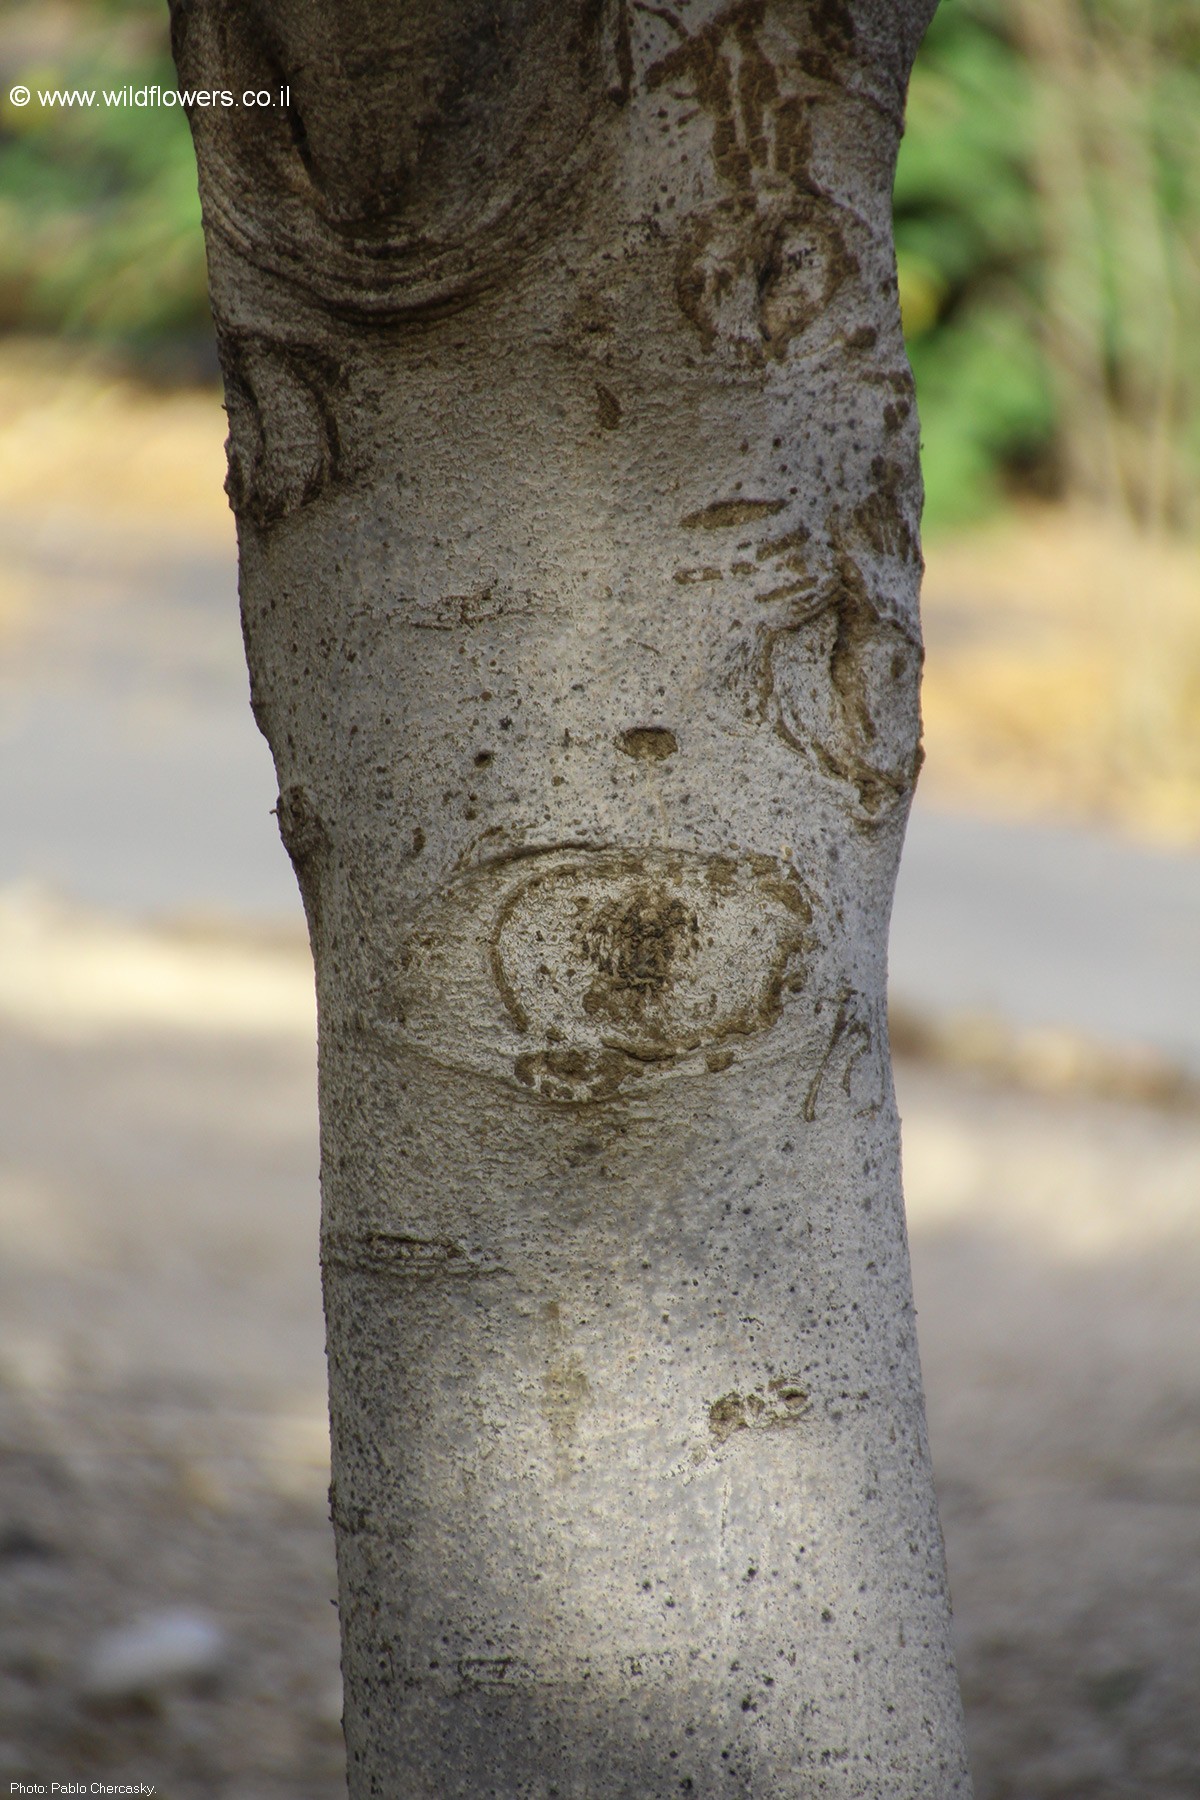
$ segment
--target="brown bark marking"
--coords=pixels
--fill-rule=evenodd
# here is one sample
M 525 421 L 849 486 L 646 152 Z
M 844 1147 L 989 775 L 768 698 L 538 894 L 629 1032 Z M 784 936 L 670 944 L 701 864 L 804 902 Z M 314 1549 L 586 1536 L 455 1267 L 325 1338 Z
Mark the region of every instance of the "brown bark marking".
M 226 409 L 229 422 L 227 492 L 236 515 L 263 527 L 274 523 L 321 496 L 343 474 L 340 438 L 334 404 L 343 382 L 335 361 L 318 349 L 219 328 L 218 343 L 225 384 Z
M 835 1018 L 826 1046 L 809 1087 L 802 1110 L 805 1121 L 811 1124 L 816 1118 L 821 1091 L 832 1066 L 840 1059 L 842 1065 L 841 1087 L 856 1117 L 864 1117 L 879 1110 L 886 1098 L 887 1078 L 884 1060 L 885 1026 L 879 1009 L 860 993 L 847 989 L 838 997 Z
M 321 1259 L 323 1268 L 337 1268 L 391 1280 L 422 1282 L 447 1279 L 464 1280 L 504 1273 L 499 1267 L 451 1239 L 427 1239 L 401 1233 L 367 1229 L 360 1231 L 327 1232 L 321 1242 Z
M 732 499 L 712 503 L 683 517 L 679 523 L 686 529 L 721 529 L 748 524 L 781 511 L 787 503 L 781 499 Z
M 580 933 L 579 948 L 598 973 L 583 997 L 583 1009 L 591 1018 L 600 1015 L 621 1026 L 635 1021 L 646 1026 L 646 1001 L 659 999 L 669 984 L 680 977 L 681 969 L 699 943 L 699 922 L 696 912 L 664 888 L 639 887 L 592 911 Z
M 876 638 L 879 621 L 868 597 L 860 571 L 846 559 L 840 570 L 840 587 L 834 610 L 836 625 L 828 661 L 829 672 L 851 738 L 865 750 L 877 740 L 878 733 L 872 711 L 867 658 Z
M 276 812 L 281 838 L 298 875 L 303 875 L 317 856 L 328 847 L 328 838 L 326 829 L 307 790 L 302 785 L 291 785 L 278 796 Z
M 857 789 L 862 812 L 872 817 L 883 816 L 908 799 L 919 768 L 919 681 L 923 651 L 900 622 L 881 614 L 868 595 L 864 579 L 856 564 L 847 557 L 841 562 L 837 595 L 832 611 L 834 627 L 824 655 L 835 701 L 831 733 L 813 740 L 817 758 L 827 772 L 851 783 Z M 779 727 L 783 736 L 791 736 L 785 702 Z M 778 656 L 773 663 L 777 681 L 783 674 Z M 898 686 L 903 691 L 899 702 L 890 696 Z
M 639 1061 L 670 1060 L 727 1035 L 753 1033 L 773 1023 L 780 1009 L 785 969 L 802 949 L 810 911 L 796 884 L 785 880 L 771 859 L 757 858 L 735 870 L 731 882 L 714 881 L 709 859 L 659 853 L 641 857 L 628 853 L 599 853 L 585 865 L 573 863 L 534 874 L 516 888 L 501 907 L 492 939 L 492 977 L 515 1025 L 527 1033 L 536 1014 L 545 1014 L 541 1027 L 568 1039 L 588 1020 L 603 1047 Z M 752 959 L 746 994 L 734 998 L 729 955 Z M 722 902 L 726 893 L 733 908 L 750 901 L 759 917 L 734 919 Z M 564 1051 L 554 1050 L 556 1077 L 570 1078 Z M 739 950 L 718 947 L 718 938 L 735 928 Z M 537 969 L 530 968 L 529 945 L 534 939 L 540 947 Z M 740 874 L 747 892 L 739 897 L 732 892 Z
M 754 42 L 753 33 L 763 22 L 766 11 L 765 0 L 734 0 L 701 29 L 646 69 L 646 89 L 653 93 L 669 83 L 687 80 L 693 84 L 694 99 L 715 117 L 713 155 L 721 174 L 735 187 L 746 185 L 738 174 L 748 176 L 750 166 L 739 149 L 733 113 L 733 87 L 730 63 L 723 53 L 726 37 L 733 34 L 740 46 L 747 47 L 751 56 L 765 61 Z M 772 69 L 767 79 L 768 85 L 775 79 Z M 761 73 L 751 81 L 763 81 Z
M 517 1081 L 546 1099 L 565 1104 L 581 1101 L 602 1101 L 616 1096 L 627 1077 L 637 1074 L 641 1064 L 621 1051 L 609 1050 L 593 1053 L 576 1050 L 549 1050 L 523 1053 L 514 1060 L 513 1071 Z
M 810 542 L 812 533 L 808 527 L 802 524 L 776 538 L 763 540 L 757 547 L 755 553 L 756 561 L 781 560 L 789 567 L 799 566 L 792 559 L 800 555 L 805 545 Z
M 872 460 L 871 471 L 874 484 L 871 494 L 851 511 L 847 536 L 861 540 L 877 556 L 894 556 L 912 565 L 920 561 L 919 540 L 915 522 L 908 517 L 906 504 L 911 488 L 909 473 L 903 464 L 878 456 Z
M 918 692 L 923 651 L 913 629 L 875 602 L 858 563 L 845 548 L 846 538 L 861 528 L 852 512 L 849 529 L 835 549 L 831 574 L 812 573 L 754 596 L 757 604 L 784 607 L 783 619 L 756 625 L 735 641 L 729 653 L 727 682 L 746 691 L 751 716 L 770 722 L 781 740 L 827 775 L 857 789 L 857 823 L 878 823 L 908 798 L 920 764 Z M 877 524 L 874 511 L 867 512 L 872 531 Z
M 279 794 L 275 811 L 281 839 L 293 865 L 311 933 L 315 937 L 321 914 L 321 882 L 330 847 L 328 830 L 308 790 L 301 785 L 292 784 Z
M 831 202 L 813 198 L 797 201 L 789 218 L 774 230 L 759 270 L 759 323 L 767 356 L 782 359 L 793 339 L 801 336 L 827 311 L 843 286 L 854 281 L 861 274 L 859 260 L 849 246 L 844 231 Z
M 628 0 L 617 0 L 616 10 L 614 51 L 618 77 L 617 83 L 609 89 L 609 97 L 619 104 L 624 104 L 631 94 L 634 74 L 634 66 Z
M 757 545 L 755 564 L 772 563 L 795 578 L 746 595 L 757 605 L 783 611 L 734 641 L 728 655 L 728 684 L 748 690 L 753 715 L 770 722 L 788 747 L 810 758 L 823 773 L 857 788 L 859 824 L 879 821 L 907 799 L 921 763 L 918 692 L 923 653 L 918 634 L 878 598 L 863 571 L 881 563 L 919 568 L 920 552 L 906 463 L 878 455 L 871 464 L 873 487 L 867 497 L 832 520 L 824 550 L 813 548 L 809 528 L 801 525 Z
M 816 576 L 806 576 L 783 584 L 761 593 L 756 593 L 754 597 L 756 604 L 775 604 L 785 600 L 811 595 L 817 583 Z
M 801 54 L 806 72 L 835 85 L 842 84 L 845 60 L 854 53 L 858 31 L 848 0 L 809 0 L 808 11 L 811 35 Z
M 708 1409 L 709 1430 L 717 1445 L 722 1445 L 736 1434 L 752 1430 L 773 1431 L 791 1428 L 801 1423 L 809 1409 L 809 1394 L 799 1382 L 785 1377 L 776 1377 L 769 1380 L 765 1388 L 759 1387 L 744 1394 L 733 1390 L 711 1404 Z
M 833 201 L 811 177 L 813 95 L 782 92 L 779 71 L 756 36 L 766 18 L 765 0 L 739 0 L 648 68 L 645 82 L 651 93 L 670 83 L 689 82 L 691 98 L 712 118 L 710 153 L 716 174 L 730 197 L 690 219 L 681 231 L 676 254 L 675 291 L 677 303 L 709 351 L 725 336 L 752 360 L 785 357 L 790 344 L 824 312 L 843 283 L 859 275 L 859 262 L 848 244 Z M 793 72 L 831 78 L 837 57 L 846 55 L 854 42 L 853 19 L 838 2 L 808 9 L 799 25 L 805 35 L 793 58 Z
M 456 1673 L 464 1689 L 494 1690 L 507 1688 L 511 1689 L 530 1684 L 533 1678 L 531 1669 L 513 1656 L 494 1656 L 490 1657 L 461 1657 L 455 1664 Z
M 905 364 L 900 366 L 884 367 L 868 367 L 862 370 L 861 379 L 870 385 L 890 389 L 895 397 L 895 403 L 905 418 L 911 412 L 915 399 L 915 384 L 909 367 Z M 892 289 L 889 282 L 889 295 Z
M 617 748 L 632 759 L 647 761 L 662 761 L 677 753 L 679 746 L 674 731 L 661 727 L 635 727 L 622 732 L 616 740 Z
M 420 597 L 396 596 L 400 603 L 394 614 L 396 622 L 408 629 L 453 632 L 461 629 L 469 631 L 498 620 L 535 616 L 538 598 L 528 591 L 514 590 L 497 583 L 488 583 L 466 593 L 453 593 Z
M 708 856 L 692 852 L 551 847 L 475 868 L 432 895 L 411 917 L 379 1021 L 388 1041 L 452 1067 L 463 1066 L 506 1078 L 545 1099 L 572 1104 L 609 1099 L 630 1082 L 689 1061 L 698 1073 L 705 1053 L 767 1030 L 780 1018 L 785 994 L 800 989 L 811 950 L 812 905 L 791 869 L 766 856 Z
M 599 425 L 604 429 L 613 430 L 619 426 L 622 418 L 622 407 L 616 395 L 607 386 L 596 382 L 595 389 L 597 400 L 597 417 Z

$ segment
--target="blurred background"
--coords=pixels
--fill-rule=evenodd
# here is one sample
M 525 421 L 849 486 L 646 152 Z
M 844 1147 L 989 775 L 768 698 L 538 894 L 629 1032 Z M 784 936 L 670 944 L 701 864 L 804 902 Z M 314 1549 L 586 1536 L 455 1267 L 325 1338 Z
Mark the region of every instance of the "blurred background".
M 979 1800 L 1192 1800 L 1200 1787 L 1200 333 L 1200 12 L 1194 0 L 944 0 L 918 62 L 895 191 L 900 290 L 922 413 L 926 479 L 926 763 L 892 929 L 893 1020 L 922 1346 Z M 161 0 L 0 0 L 0 1767 L 13 1779 L 151 1780 L 176 1800 L 333 1800 L 342 1780 L 318 1278 L 312 985 L 291 874 L 274 832 L 271 763 L 250 719 L 238 631 L 232 523 L 223 496 L 223 439 L 190 140 L 177 109 L 41 106 L 36 89 L 172 85 Z

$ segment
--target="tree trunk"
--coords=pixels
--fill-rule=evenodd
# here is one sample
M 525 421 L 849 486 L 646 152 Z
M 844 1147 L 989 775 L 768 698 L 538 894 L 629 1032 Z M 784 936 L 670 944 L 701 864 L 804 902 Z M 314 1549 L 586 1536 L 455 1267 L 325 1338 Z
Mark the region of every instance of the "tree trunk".
M 884 1009 L 888 912 L 918 751 L 918 434 L 897 312 L 889 197 L 906 81 L 928 0 L 677 0 L 673 8 L 597 0 L 175 1 L 176 51 L 185 86 L 258 91 L 273 104 L 193 107 L 230 434 L 252 699 L 280 773 L 280 823 L 307 905 L 319 994 L 325 1276 L 350 1793 L 394 1800 L 698 1795 L 923 1800 L 969 1792 L 915 1340 Z

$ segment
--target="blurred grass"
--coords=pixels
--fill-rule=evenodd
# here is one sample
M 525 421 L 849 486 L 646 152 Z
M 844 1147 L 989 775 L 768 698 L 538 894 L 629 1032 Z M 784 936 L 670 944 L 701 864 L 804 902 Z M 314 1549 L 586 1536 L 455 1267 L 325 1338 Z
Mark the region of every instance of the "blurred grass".
M 167 42 L 167 10 L 164 0 L 66 0 L 35 7 L 10 2 L 0 6 L 0 67 L 4 97 L 0 104 L 0 331 L 53 334 L 118 347 L 158 372 L 191 375 L 200 369 L 215 375 L 195 168 L 187 122 L 177 107 L 41 107 L 36 89 L 176 85 Z M 35 90 L 31 104 L 19 109 L 8 100 L 8 88 L 18 79 Z
M 1200 522 L 1200 340 L 1193 326 L 1200 294 L 1200 9 L 1194 0 L 943 0 L 917 62 L 896 183 L 896 230 L 902 305 L 923 420 L 929 527 L 936 530 L 978 520 L 1014 491 L 1098 503 L 1146 528 L 1195 531 Z

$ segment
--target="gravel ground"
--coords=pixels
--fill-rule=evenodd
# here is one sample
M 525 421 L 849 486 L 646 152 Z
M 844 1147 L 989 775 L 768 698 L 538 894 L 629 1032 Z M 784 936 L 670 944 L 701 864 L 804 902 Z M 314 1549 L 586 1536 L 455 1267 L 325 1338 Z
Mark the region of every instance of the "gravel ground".
M 0 1022 L 0 1712 L 0 1767 L 7 1779 L 147 1782 L 177 1800 L 330 1800 L 343 1791 L 316 1261 L 314 1074 L 301 957 L 294 955 L 295 994 L 252 1026 L 203 977 L 211 945 L 181 940 L 168 953 L 199 979 L 157 986 L 171 1002 L 128 1010 L 85 994 L 81 926 L 73 977 L 41 1018 L 25 1003 Z M 979 1800 L 1193 1800 L 1200 1788 L 1200 1240 L 1200 1114 L 1019 1089 L 931 1063 L 902 1062 L 899 1075 L 922 1341 Z M 221 1627 L 224 1648 L 190 1679 L 154 1680 L 126 1698 L 87 1698 L 88 1664 L 103 1633 L 160 1609 L 183 1607 Z

